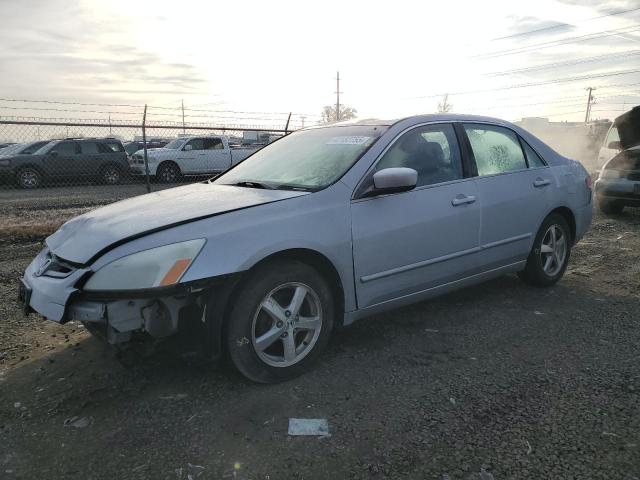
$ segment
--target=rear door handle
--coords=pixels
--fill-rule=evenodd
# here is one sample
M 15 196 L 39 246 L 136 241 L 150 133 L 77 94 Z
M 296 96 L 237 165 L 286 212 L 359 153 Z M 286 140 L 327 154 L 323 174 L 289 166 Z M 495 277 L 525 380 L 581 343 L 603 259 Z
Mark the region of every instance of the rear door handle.
M 533 186 L 537 188 L 538 188 L 550 185 L 551 181 L 548 179 L 538 178 L 534 181 Z
M 459 206 L 465 204 L 470 204 L 475 202 L 477 198 L 473 195 L 466 196 L 462 194 L 458 194 L 451 202 L 453 206 Z

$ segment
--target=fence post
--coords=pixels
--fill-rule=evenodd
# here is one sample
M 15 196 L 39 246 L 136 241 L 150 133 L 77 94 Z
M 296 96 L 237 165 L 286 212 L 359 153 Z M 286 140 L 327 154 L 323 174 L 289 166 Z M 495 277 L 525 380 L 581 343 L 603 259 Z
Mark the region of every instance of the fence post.
M 147 153 L 146 130 L 146 120 L 147 106 L 145 103 L 144 109 L 142 127 L 143 141 L 144 161 L 145 169 L 146 185 L 147 193 L 150 193 L 150 181 L 148 159 Z
M 285 127 L 285 137 L 288 133 L 288 129 L 291 117 L 291 111 L 288 116 L 287 121 Z

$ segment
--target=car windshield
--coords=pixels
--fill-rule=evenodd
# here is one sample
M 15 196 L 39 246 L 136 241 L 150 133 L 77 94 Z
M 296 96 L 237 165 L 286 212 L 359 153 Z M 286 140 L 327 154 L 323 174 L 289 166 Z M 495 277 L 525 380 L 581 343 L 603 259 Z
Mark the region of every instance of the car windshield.
M 186 139 L 174 139 L 166 145 L 165 144 L 164 148 L 171 149 L 179 149 L 183 146 L 186 141 Z
M 242 184 L 249 186 L 272 188 L 296 188 L 312 190 L 319 190 L 331 184 L 341 177 L 383 133 L 387 127 L 381 126 L 336 126 L 295 132 L 263 148 L 231 170 L 216 179 L 214 184 Z

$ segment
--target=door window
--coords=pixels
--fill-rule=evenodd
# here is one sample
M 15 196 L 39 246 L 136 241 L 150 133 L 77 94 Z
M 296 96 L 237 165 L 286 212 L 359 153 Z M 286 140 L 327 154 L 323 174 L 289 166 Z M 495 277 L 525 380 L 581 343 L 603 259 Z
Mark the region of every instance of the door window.
M 81 149 L 81 153 L 84 154 L 98 154 L 99 152 L 98 144 L 94 142 L 82 142 L 80 143 Z
M 464 128 L 468 136 L 475 159 L 478 172 L 480 176 L 497 174 L 515 171 L 528 168 L 518 139 L 515 133 L 505 128 L 491 125 L 465 124 Z
M 612 126 L 609 131 L 606 138 L 605 142 L 605 146 L 608 148 L 613 148 L 609 145 L 613 142 L 619 142 L 620 140 L 618 129 L 616 126 Z M 618 149 L 615 146 L 614 149 Z
M 537 168 L 546 166 L 544 162 L 538 154 L 523 140 L 521 140 L 522 145 L 525 153 L 529 168 Z
M 406 167 L 414 169 L 418 172 L 417 186 L 436 184 L 463 178 L 461 156 L 453 126 L 449 124 L 439 124 L 415 128 L 402 135 L 383 156 L 376 166 L 376 170 L 393 167 Z
M 64 141 L 58 143 L 53 146 L 49 153 L 55 152 L 59 155 L 75 155 L 77 152 L 77 147 L 75 142 Z
M 205 138 L 204 141 L 204 149 L 207 150 L 214 150 L 223 149 L 224 147 L 221 139 L 219 138 Z
M 197 139 L 193 139 L 187 143 L 187 145 L 191 145 L 191 149 L 194 150 L 204 150 L 204 139 L 200 138 L 195 138 Z

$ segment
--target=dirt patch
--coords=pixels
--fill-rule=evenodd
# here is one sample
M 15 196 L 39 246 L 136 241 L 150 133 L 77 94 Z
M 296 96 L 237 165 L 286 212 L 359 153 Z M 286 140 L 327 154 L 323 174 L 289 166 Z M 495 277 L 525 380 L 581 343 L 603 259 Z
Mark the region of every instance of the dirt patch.
M 3 245 L 0 258 L 0 478 L 186 478 L 189 471 L 202 472 L 198 479 L 219 478 L 270 479 L 349 478 L 477 479 L 490 473 L 496 479 L 567 478 L 640 478 L 640 374 L 638 369 L 640 336 L 640 210 L 629 209 L 615 218 L 596 215 L 592 230 L 574 250 L 565 278 L 552 289 L 527 288 L 513 275 L 427 302 L 364 320 L 338 333 L 317 367 L 307 375 L 282 385 L 260 386 L 246 382 L 226 366 L 198 366 L 168 355 L 158 355 L 125 369 L 111 352 L 74 322 L 64 326 L 21 315 L 15 298 L 15 281 L 41 245 L 37 242 Z M 330 438 L 288 437 L 287 426 L 289 418 L 328 418 Z

